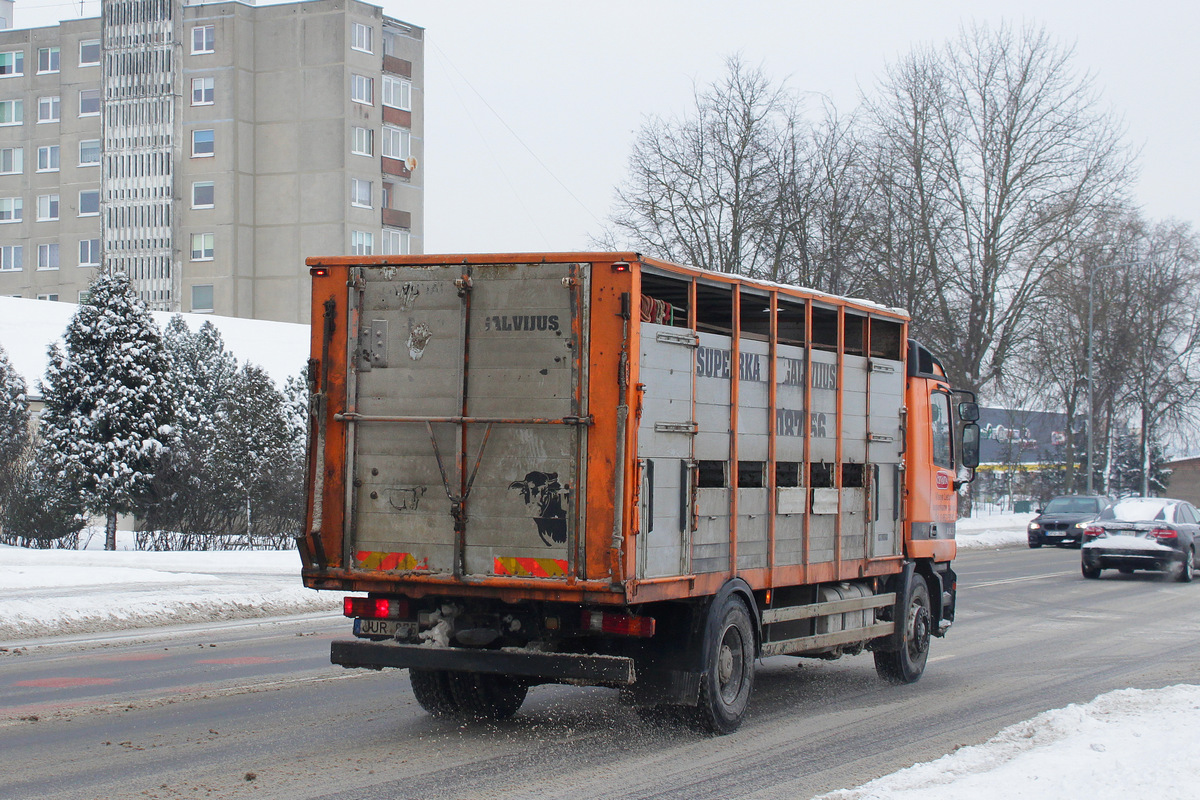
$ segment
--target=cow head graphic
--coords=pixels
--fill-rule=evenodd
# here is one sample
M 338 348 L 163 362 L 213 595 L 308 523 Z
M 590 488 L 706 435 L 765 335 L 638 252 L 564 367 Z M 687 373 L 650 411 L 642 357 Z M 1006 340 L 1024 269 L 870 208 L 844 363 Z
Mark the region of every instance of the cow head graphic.
M 534 519 L 538 533 L 547 546 L 565 543 L 567 538 L 565 500 L 569 496 L 570 487 L 561 485 L 558 480 L 558 474 L 535 471 L 531 471 L 521 480 L 510 483 L 509 488 L 519 491 L 526 505 L 534 511 Z

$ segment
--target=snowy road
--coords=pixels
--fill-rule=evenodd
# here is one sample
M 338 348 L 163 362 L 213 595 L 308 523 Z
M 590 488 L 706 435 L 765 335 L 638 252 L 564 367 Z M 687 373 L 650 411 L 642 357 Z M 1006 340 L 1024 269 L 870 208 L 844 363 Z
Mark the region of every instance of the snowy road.
M 1078 551 L 1012 549 L 963 553 L 959 558 L 961 617 L 945 640 L 937 641 L 926 676 L 915 686 L 893 688 L 877 680 L 868 655 L 826 663 L 774 658 L 762 665 L 749 719 L 735 735 L 712 740 L 672 729 L 646 727 L 607 690 L 536 687 L 517 718 L 500 726 L 465 727 L 430 719 L 415 704 L 402 673 L 347 672 L 327 666 L 328 641 L 336 628 L 317 621 L 274 630 L 269 637 L 247 625 L 177 636 L 0 654 L 4 706 L 24 708 L 23 715 L 0 717 L 0 755 L 6 777 L 0 797 L 81 798 L 109 797 L 404 798 L 712 798 L 804 798 L 865 781 L 987 739 L 1006 726 L 1117 689 L 1200 682 L 1195 644 L 1200 628 L 1200 586 L 1168 583 L 1151 576 L 1117 576 L 1084 582 L 1078 574 Z M 9 690 L 14 674 L 78 682 L 64 694 L 35 686 Z

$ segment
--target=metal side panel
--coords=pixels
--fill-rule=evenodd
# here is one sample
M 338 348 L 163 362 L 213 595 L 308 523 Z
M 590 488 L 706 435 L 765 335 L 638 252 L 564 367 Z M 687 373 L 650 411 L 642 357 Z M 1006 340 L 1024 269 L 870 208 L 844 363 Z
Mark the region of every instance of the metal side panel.
M 690 466 L 696 430 L 692 402 L 698 338 L 692 330 L 644 322 L 640 327 L 639 383 L 644 387 L 641 418 L 638 433 L 638 456 L 642 467 L 641 504 L 641 531 L 638 541 L 638 576 L 642 578 L 678 575 L 685 571 L 690 553 L 691 521 Z

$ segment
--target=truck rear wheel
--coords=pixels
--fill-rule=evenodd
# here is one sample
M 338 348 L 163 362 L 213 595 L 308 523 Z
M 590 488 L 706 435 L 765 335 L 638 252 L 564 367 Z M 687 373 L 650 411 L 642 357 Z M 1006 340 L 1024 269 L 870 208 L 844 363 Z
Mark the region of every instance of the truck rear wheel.
M 451 673 L 443 670 L 430 670 L 410 669 L 410 681 L 415 698 L 421 707 L 433 717 L 447 717 L 456 715 L 458 706 L 450 688 Z
M 501 720 L 511 718 L 522 705 L 526 697 L 528 686 L 525 682 L 506 675 L 456 672 L 450 674 L 450 691 L 456 703 L 458 715 L 475 720 Z
M 877 672 L 883 679 L 895 684 L 915 683 L 922 675 L 927 661 L 932 623 L 930 596 L 925 580 L 919 575 L 914 574 L 908 592 L 908 598 L 900 636 L 901 647 L 894 651 L 874 651 L 874 659 Z
M 719 734 L 729 733 L 737 729 L 743 718 L 752 692 L 754 675 L 755 643 L 753 624 L 745 604 L 736 595 L 730 594 L 721 603 L 710 620 L 707 630 L 711 640 L 707 646 L 708 655 L 702 680 L 697 713 L 698 722 L 703 729 Z

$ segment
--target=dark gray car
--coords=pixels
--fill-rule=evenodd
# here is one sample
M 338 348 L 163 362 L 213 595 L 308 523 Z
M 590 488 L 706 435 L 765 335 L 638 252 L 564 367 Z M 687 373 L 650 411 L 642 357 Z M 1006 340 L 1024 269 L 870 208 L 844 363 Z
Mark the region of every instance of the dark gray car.
M 1191 582 L 1196 564 L 1196 541 L 1200 533 L 1200 513 L 1188 502 L 1165 498 L 1134 497 L 1123 499 L 1105 509 L 1098 520 L 1086 528 L 1081 555 L 1082 574 L 1086 578 L 1098 578 L 1103 569 L 1114 568 L 1126 574 L 1139 570 L 1154 570 L 1168 573 L 1181 582 Z
M 1044 509 L 1038 509 L 1038 516 L 1030 522 L 1027 530 L 1029 548 L 1038 548 L 1046 544 L 1079 547 L 1083 540 L 1083 532 L 1090 523 L 1098 518 L 1102 510 L 1112 504 L 1110 498 L 1103 496 L 1059 496 L 1049 501 Z

